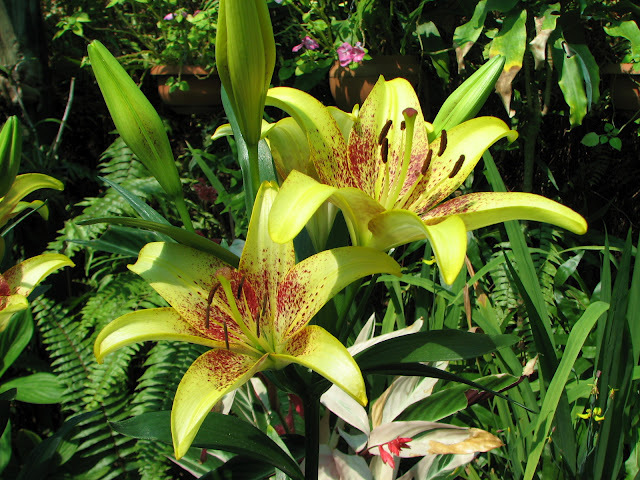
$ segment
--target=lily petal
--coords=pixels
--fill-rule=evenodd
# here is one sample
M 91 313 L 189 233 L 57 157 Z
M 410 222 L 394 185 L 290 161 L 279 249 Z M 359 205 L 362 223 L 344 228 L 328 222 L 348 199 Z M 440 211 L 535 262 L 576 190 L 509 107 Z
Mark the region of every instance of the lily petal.
M 406 210 L 389 210 L 378 215 L 369 222 L 369 227 L 373 234 L 373 239 L 370 245 L 381 250 L 386 250 L 394 246 L 411 242 L 425 237 L 429 239 L 435 254 L 436 260 L 446 284 L 452 284 L 463 266 L 467 244 L 466 228 L 464 222 L 457 216 L 451 216 L 440 222 L 427 225 L 415 214 Z
M 2 275 L 7 283 L 12 294 L 18 294 L 27 297 L 35 287 L 47 276 L 56 270 L 66 266 L 74 266 L 74 264 L 66 255 L 50 253 L 32 257 L 16 265 Z
M 306 135 L 295 120 L 291 117 L 287 117 L 275 123 L 269 131 L 267 135 L 271 151 L 278 174 L 284 180 L 292 170 L 296 170 L 317 179 L 317 174 L 314 166 L 310 161 L 309 147 Z
M 246 241 L 240 261 L 239 269 L 247 278 L 255 290 L 258 303 L 262 304 L 264 297 L 269 299 L 260 318 L 269 319 L 273 318 L 276 306 L 276 298 L 277 286 L 282 278 L 295 265 L 295 256 L 293 242 L 277 243 L 272 240 L 269 234 L 268 227 L 269 214 L 278 192 L 277 187 L 265 181 L 257 193 L 251 218 Z
M 164 308 L 145 309 L 126 314 L 112 321 L 104 328 L 100 332 L 94 344 L 94 353 L 98 363 L 102 363 L 105 356 L 118 349 L 131 344 L 151 340 L 176 340 L 213 347 L 223 347 L 225 342 L 218 342 L 204 336 L 181 317 L 177 311 L 169 307 Z
M 577 234 L 584 234 L 587 230 L 587 223 L 583 217 L 569 208 L 545 197 L 533 194 L 513 192 L 480 192 L 460 196 L 436 206 L 421 217 L 427 223 L 433 219 L 447 218 L 452 215 L 456 215 L 464 221 L 467 230 L 474 230 L 485 226 L 516 219 L 546 222 L 559 226 Z
M 349 162 L 346 155 L 347 151 L 347 144 L 341 132 L 339 125 L 325 106 L 312 96 L 296 89 L 285 87 L 278 87 L 268 90 L 266 105 L 274 106 L 283 110 L 293 117 L 307 134 L 310 151 L 310 160 L 315 166 L 321 182 L 338 186 L 356 186 L 351 178 Z
M 11 295 L 4 297 L 5 296 L 0 297 L 0 332 L 3 332 L 7 326 L 10 319 L 14 313 L 24 310 L 29 307 L 27 298 L 21 295 Z
M 174 400 L 171 416 L 171 426 L 175 455 L 178 459 L 185 455 L 202 423 L 215 404 L 227 393 L 244 384 L 256 373 L 264 369 L 268 354 L 258 358 L 223 349 L 216 349 L 205 353 L 196 360 L 187 371 L 178 386 Z
M 361 372 L 356 362 L 343 344 L 332 335 L 321 327 L 313 325 L 303 329 L 287 341 L 280 353 L 270 355 L 277 362 L 281 362 L 285 365 L 291 363 L 297 363 L 313 370 L 323 376 L 346 392 L 363 406 L 367 404 L 365 387 Z
M 274 327 L 278 336 L 284 338 L 294 335 L 304 327 L 325 303 L 345 287 L 360 278 L 376 273 L 387 273 L 399 276 L 401 271 L 400 266 L 390 257 L 384 253 L 367 247 L 343 247 L 321 252 L 295 265 L 279 285 L 277 316 Z
M 57 190 L 63 190 L 63 184 L 58 180 L 47 175 L 36 173 L 30 173 L 16 176 L 15 180 L 6 195 L 0 199 L 0 226 L 4 225 L 9 216 L 13 213 L 15 208 L 23 197 L 36 190 L 44 188 L 51 188 Z
M 213 255 L 175 243 L 161 242 L 155 242 L 145 245 L 141 250 L 137 261 L 134 265 L 129 265 L 129 269 L 143 277 L 192 327 L 221 339 L 225 335 L 219 322 L 211 322 L 208 330 L 206 326 L 207 320 L 208 298 L 218 281 L 216 275 L 222 268 L 226 273 L 230 267 Z M 240 329 L 225 306 L 218 302 L 219 294 L 212 301 L 209 311 L 209 319 L 226 319 L 230 335 L 234 333 L 238 335 Z M 239 307 L 243 306 L 244 302 L 239 302 Z
M 323 184 L 304 174 L 294 170 L 288 176 L 283 183 L 271 209 L 269 217 L 269 232 L 274 242 L 281 243 L 290 242 L 304 227 L 312 216 L 320 207 L 338 189 Z
M 433 154 L 426 174 L 415 186 L 406 200 L 397 208 L 403 208 L 420 213 L 437 204 L 446 198 L 460 186 L 469 175 L 485 151 L 498 140 L 507 136 L 511 142 L 517 138 L 517 132 L 511 129 L 501 120 L 494 117 L 479 117 L 467 121 L 453 128 L 446 135 L 441 135 L 431 146 Z

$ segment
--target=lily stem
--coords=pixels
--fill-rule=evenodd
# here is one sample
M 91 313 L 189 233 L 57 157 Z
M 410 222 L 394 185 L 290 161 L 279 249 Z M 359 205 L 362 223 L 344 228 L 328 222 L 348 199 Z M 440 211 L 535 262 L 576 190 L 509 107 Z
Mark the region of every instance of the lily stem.
M 248 214 L 250 217 L 252 210 L 256 195 L 260 185 L 259 163 L 258 154 L 258 144 L 250 144 L 246 143 L 246 161 L 240 161 L 243 178 L 243 182 L 245 191 L 245 200 Z
M 319 455 L 319 417 L 320 411 L 318 398 L 312 397 L 307 392 L 303 397 L 305 428 L 305 480 L 318 480 Z
M 186 229 L 191 232 L 194 232 L 194 229 L 186 204 L 181 194 L 174 199 L 176 208 L 183 224 Z

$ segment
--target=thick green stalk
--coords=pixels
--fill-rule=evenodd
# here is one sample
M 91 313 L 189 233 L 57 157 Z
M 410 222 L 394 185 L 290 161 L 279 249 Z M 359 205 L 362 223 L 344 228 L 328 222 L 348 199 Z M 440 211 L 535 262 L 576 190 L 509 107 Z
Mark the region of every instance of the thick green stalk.
M 253 204 L 260 185 L 259 163 L 258 154 L 258 144 L 253 145 L 249 144 L 246 144 L 247 153 L 246 161 L 240 161 L 245 192 L 245 203 L 249 216 L 253 209 Z
M 319 415 L 320 411 L 318 398 L 312 397 L 308 394 L 304 394 L 303 399 L 305 426 L 305 480 L 318 480 L 319 451 Z
M 524 59 L 525 81 L 525 88 L 527 99 L 527 117 L 528 121 L 525 129 L 523 154 L 524 152 L 524 175 L 522 188 L 524 192 L 532 192 L 533 188 L 533 179 L 534 173 L 535 155 L 537 140 L 540 130 L 542 118 L 542 114 L 537 91 L 533 91 L 532 86 L 532 80 L 530 60 L 529 56 L 525 55 Z
M 183 196 L 178 196 L 173 199 L 175 202 L 178 213 L 183 224 L 186 229 L 191 232 L 194 232 L 194 228 L 190 218 L 190 216 Z

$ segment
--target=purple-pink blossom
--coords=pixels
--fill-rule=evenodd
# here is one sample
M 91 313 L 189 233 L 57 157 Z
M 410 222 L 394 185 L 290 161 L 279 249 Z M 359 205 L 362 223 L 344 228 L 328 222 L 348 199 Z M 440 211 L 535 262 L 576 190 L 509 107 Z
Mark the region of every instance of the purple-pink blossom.
M 174 19 L 175 17 L 173 13 L 170 13 L 164 16 L 166 17 L 163 17 L 163 20 L 170 21 Z
M 306 36 L 302 41 L 301 43 L 297 45 L 292 48 L 292 52 L 297 52 L 303 48 L 307 50 L 316 50 L 319 46 L 319 45 L 315 40 L 308 36 Z
M 361 47 L 361 42 L 357 42 L 354 46 L 350 45 L 348 42 L 344 42 L 337 50 L 339 60 L 342 67 L 345 67 L 352 63 L 358 63 L 362 61 L 365 54 L 365 50 Z

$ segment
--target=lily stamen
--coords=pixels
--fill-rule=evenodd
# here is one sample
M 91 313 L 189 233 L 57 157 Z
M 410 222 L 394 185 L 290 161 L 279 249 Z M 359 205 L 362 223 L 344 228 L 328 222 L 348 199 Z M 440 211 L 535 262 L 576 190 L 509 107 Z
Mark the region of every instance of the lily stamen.
M 438 152 L 438 156 L 442 156 L 444 153 L 446 149 L 447 145 L 447 133 L 445 129 L 443 129 L 441 133 L 440 142 L 440 147 Z
M 404 136 L 404 152 L 402 162 L 393 187 L 393 191 L 389 193 L 385 201 L 389 206 L 393 206 L 398 198 L 408 171 L 412 152 L 414 128 L 416 118 L 418 113 L 416 109 L 410 107 L 403 110 L 404 121 L 405 125 Z M 391 181 L 389 181 L 389 188 L 391 188 Z
M 237 292 L 236 297 L 236 299 L 240 300 L 240 294 L 241 296 L 243 286 L 245 281 L 245 277 L 243 276 L 240 281 Z
M 217 282 L 217 283 L 213 285 L 208 297 L 207 302 L 206 312 L 205 323 L 205 328 L 209 330 L 210 318 L 210 311 L 214 296 L 216 292 L 220 286 L 220 282 Z
M 382 142 L 380 151 L 382 160 L 383 163 L 386 164 L 388 160 L 388 145 L 389 147 L 388 139 L 385 137 Z
M 385 124 L 382 129 L 379 135 L 378 140 L 378 145 L 382 145 L 383 140 L 385 140 L 389 130 L 392 125 L 392 121 L 390 118 Z
M 430 148 L 426 157 L 421 170 L 421 174 L 424 176 L 427 172 L 431 162 L 433 154 L 433 150 L 431 149 Z
M 460 170 L 463 164 L 465 159 L 465 155 L 461 155 L 454 166 L 454 167 L 449 176 L 450 179 L 454 177 Z

